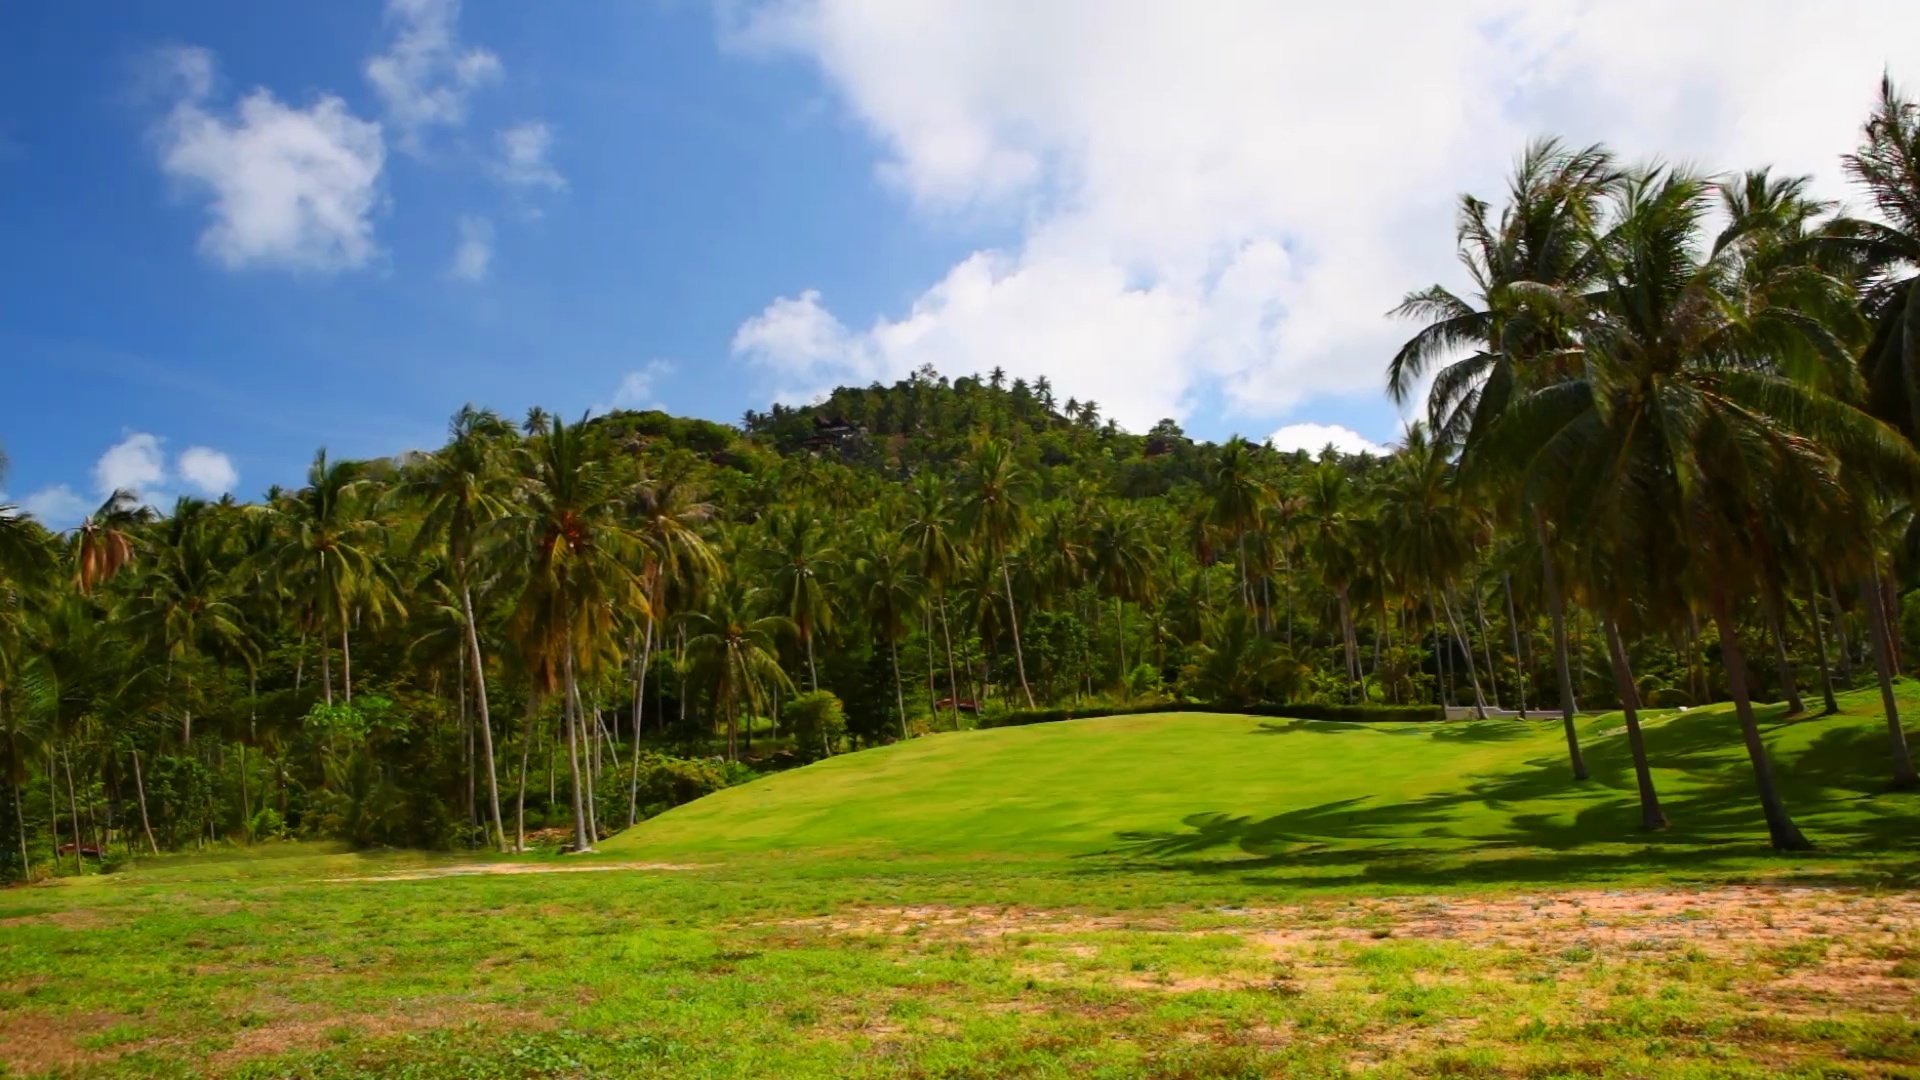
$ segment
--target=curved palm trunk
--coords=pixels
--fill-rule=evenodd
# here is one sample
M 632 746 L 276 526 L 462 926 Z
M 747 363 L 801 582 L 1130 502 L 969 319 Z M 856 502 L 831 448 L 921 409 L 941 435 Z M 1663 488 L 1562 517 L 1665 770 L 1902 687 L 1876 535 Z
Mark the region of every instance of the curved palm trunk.
M 496 848 L 507 850 L 500 798 L 485 672 L 471 595 L 470 587 L 463 582 L 461 594 L 469 654 L 469 663 L 472 671 L 478 715 L 483 768 L 486 774 L 489 808 Z
M 1807 613 L 1814 632 L 1817 649 L 1825 715 L 1833 715 L 1839 711 L 1835 690 L 1825 626 L 1819 610 L 1819 593 L 1817 580 L 1810 569 L 1809 576 L 1810 589 Z
M 954 729 L 960 731 L 961 724 L 958 706 L 959 696 L 959 688 L 948 619 L 944 589 L 942 589 L 937 599 L 942 633 L 949 675 L 949 693 Z
M 76 788 L 72 772 L 70 751 L 63 748 L 60 756 L 63 763 L 69 792 L 70 809 L 72 818 L 71 822 L 75 848 L 74 857 L 76 875 L 84 873 L 80 851 L 85 842 L 82 830 L 82 820 L 79 813 Z
M 1520 719 L 1527 719 L 1527 698 L 1528 674 L 1521 646 L 1521 640 L 1514 605 L 1510 574 L 1503 573 L 1503 583 L 1514 659 L 1516 664 L 1516 678 L 1518 713 Z
M 143 830 L 153 854 L 158 855 L 159 850 L 151 827 L 144 787 L 139 751 L 135 749 L 132 754 L 136 784 L 136 791 Z
M 1868 620 L 1874 647 L 1874 657 L 1888 730 L 1893 769 L 1893 784 L 1896 789 L 1908 789 L 1920 785 L 1920 776 L 1916 774 L 1905 736 L 1892 686 L 1893 666 L 1891 640 L 1885 609 L 1880 602 L 1879 572 L 1876 565 L 1871 576 L 1863 579 L 1860 586 L 1862 604 L 1868 613 Z
M 802 636 L 805 644 L 809 676 L 810 690 L 817 692 L 819 688 L 813 645 L 813 636 L 810 626 Z
M 1563 598 L 1560 591 L 1553 555 L 1547 542 L 1543 523 L 1536 514 L 1535 522 L 1542 555 L 1543 574 L 1553 631 L 1563 726 L 1574 779 L 1585 780 L 1590 777 L 1580 749 L 1574 716 L 1577 710 L 1570 667 Z
M 890 634 L 888 640 L 893 673 L 896 686 L 896 701 L 903 740 L 910 737 L 904 703 L 903 683 L 899 665 L 897 642 Z
M 1783 619 L 1772 589 L 1762 587 L 1760 600 L 1763 612 L 1774 647 L 1776 668 L 1781 685 L 1783 698 L 1787 702 L 1789 715 L 1799 715 L 1807 712 L 1800 694 L 1792 665 L 1785 645 Z
M 31 863 L 27 833 L 21 796 L 22 783 L 9 783 L 12 790 L 22 865 L 22 880 L 31 879 Z
M 1497 665 L 1491 649 L 1491 639 L 1488 629 L 1480 589 L 1477 582 L 1472 586 L 1475 614 L 1485 661 L 1489 674 L 1489 692 L 1495 708 L 1500 708 L 1500 693 L 1498 684 Z
M 1024 658 L 1017 615 L 1017 608 L 1011 584 L 1010 572 L 1006 562 L 1003 558 L 1001 565 L 1004 587 L 1009 610 L 1010 625 L 1016 658 L 1016 666 L 1022 689 L 1028 708 L 1035 708 L 1035 702 L 1027 678 L 1024 666 Z
M 1810 850 L 1812 845 L 1792 821 L 1779 794 L 1765 747 L 1753 712 L 1743 651 L 1739 643 L 1729 598 L 1723 593 L 1716 593 L 1713 599 L 1713 617 L 1720 635 L 1722 656 L 1743 737 L 1754 775 L 1772 845 L 1776 850 Z
M 1465 639 L 1444 589 L 1441 593 L 1441 601 L 1447 618 L 1450 631 L 1458 643 L 1466 663 L 1470 685 L 1473 695 L 1475 715 L 1477 719 L 1486 719 L 1486 706 L 1477 675 L 1477 667 L 1470 642 Z
M 1347 672 L 1348 696 L 1353 696 L 1354 686 L 1358 679 L 1359 666 L 1357 654 L 1357 643 L 1353 631 L 1349 595 L 1349 586 L 1343 582 L 1336 591 L 1337 596 L 1341 635 Z
M 1128 671 L 1126 662 L 1124 604 L 1121 598 L 1116 595 L 1115 600 L 1116 617 L 1115 621 L 1118 646 L 1119 670 L 1119 684 L 1124 688 L 1127 683 Z
M 536 697 L 529 691 L 522 733 L 522 755 L 519 768 L 516 801 L 516 835 L 514 849 L 517 853 L 526 851 L 525 815 L 524 811 L 536 712 Z
M 649 614 L 643 641 L 639 670 L 634 683 L 634 697 L 632 713 L 632 735 L 633 741 L 631 767 L 628 828 L 637 823 L 637 796 L 643 697 L 651 656 L 654 629 L 654 618 Z
M 1658 830 L 1668 827 L 1669 823 L 1659 803 L 1652 777 L 1639 717 L 1639 702 L 1628 657 L 1617 626 L 1611 617 L 1603 616 L 1603 630 L 1606 637 L 1626 728 L 1637 781 L 1643 829 Z
M 342 681 L 344 700 L 347 704 L 351 704 L 353 697 L 351 674 L 350 643 L 349 630 L 344 619 L 341 631 L 342 669 Z
M 587 832 L 586 806 L 583 800 L 584 790 L 579 756 L 578 735 L 577 697 L 575 693 L 575 673 L 573 656 L 570 648 L 565 661 L 565 684 L 563 691 L 562 723 L 566 730 L 576 853 L 592 851 L 592 843 Z

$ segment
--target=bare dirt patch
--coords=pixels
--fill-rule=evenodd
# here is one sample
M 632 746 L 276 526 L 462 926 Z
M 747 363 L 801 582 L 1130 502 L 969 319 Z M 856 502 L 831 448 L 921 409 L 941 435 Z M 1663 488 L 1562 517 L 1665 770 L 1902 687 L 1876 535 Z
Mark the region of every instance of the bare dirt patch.
M 111 1013 L 92 1013 L 72 1015 L 51 1015 L 44 1013 L 15 1010 L 0 1013 L 0 1063 L 10 1073 L 31 1073 L 55 1070 L 67 1070 L 112 1056 L 108 1053 L 90 1050 L 81 1045 L 83 1040 L 128 1019 Z
M 342 883 L 423 880 L 455 877 L 532 874 L 637 871 L 683 871 L 697 869 L 696 865 L 653 862 L 629 862 L 623 863 L 552 864 L 548 863 L 472 863 L 359 876 L 332 877 L 321 880 Z
M 34 914 L 0 918 L 0 927 L 50 926 L 76 930 L 99 929 L 110 925 L 110 921 L 96 911 L 88 909 L 67 909 Z

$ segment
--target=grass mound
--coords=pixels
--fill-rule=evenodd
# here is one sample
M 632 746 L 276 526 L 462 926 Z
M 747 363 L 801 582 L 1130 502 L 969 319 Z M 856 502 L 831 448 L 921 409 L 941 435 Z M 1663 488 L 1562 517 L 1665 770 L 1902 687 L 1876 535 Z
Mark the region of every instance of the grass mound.
M 1261 860 L 1293 866 L 1366 856 L 1498 853 L 1505 850 L 1590 853 L 1590 845 L 1624 844 L 1691 858 L 1765 841 L 1751 778 L 1730 709 L 1712 708 L 1652 715 L 1646 723 L 1657 784 L 1675 828 L 1661 834 L 1640 833 L 1631 763 L 1617 714 L 1586 718 L 1579 725 L 1592 779 L 1571 781 L 1560 724 L 1555 720 L 1366 725 L 1190 713 L 1153 714 L 941 735 L 836 758 L 696 801 L 604 843 L 604 851 L 629 855 L 780 853 L 871 855 L 1115 856 L 1190 864 L 1246 865 Z M 1920 798 L 1886 793 L 1884 726 L 1869 694 L 1848 695 L 1836 716 L 1786 720 L 1777 707 L 1763 712 L 1764 728 L 1789 805 L 1804 826 L 1829 853 L 1905 846 L 1920 832 Z

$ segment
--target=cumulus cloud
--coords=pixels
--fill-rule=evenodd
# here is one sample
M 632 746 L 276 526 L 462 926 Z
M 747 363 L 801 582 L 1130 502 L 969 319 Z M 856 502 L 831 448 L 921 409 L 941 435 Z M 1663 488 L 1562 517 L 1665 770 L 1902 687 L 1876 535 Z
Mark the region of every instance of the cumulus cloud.
M 368 59 L 364 71 L 382 102 L 386 116 L 396 130 L 398 143 L 408 153 L 419 153 L 424 132 L 435 126 L 456 127 L 465 122 L 470 95 L 478 88 L 501 78 L 503 68 L 497 56 L 485 48 L 464 46 L 456 31 L 460 9 L 459 0 L 388 0 L 385 17 L 394 34 L 386 50 Z
M 32 493 L 21 500 L 20 509 L 46 526 L 57 530 L 69 528 L 79 523 L 95 506 L 67 485 L 61 484 Z
M 238 472 L 227 454 L 205 446 L 193 446 L 182 451 L 178 457 L 176 465 L 179 478 L 207 497 L 216 498 L 233 491 L 238 483 Z
M 568 183 L 549 159 L 553 141 L 552 131 L 545 122 L 535 121 L 524 122 L 496 132 L 497 158 L 493 168 L 497 177 L 511 186 L 523 188 L 543 188 L 553 191 L 564 191 Z
M 97 461 L 93 473 L 96 490 L 104 496 L 116 490 L 130 491 L 143 502 L 153 502 L 156 490 L 168 477 L 160 439 L 153 434 L 134 432 L 108 448 Z
M 458 221 L 459 239 L 448 272 L 455 279 L 473 282 L 483 281 L 487 276 L 493 256 L 494 231 L 491 221 L 485 217 L 464 216 Z
M 674 372 L 674 366 L 668 361 L 655 359 L 638 369 L 626 373 L 616 388 L 609 402 L 596 406 L 595 412 L 605 413 L 617 409 L 640 410 L 665 408 L 657 393 L 659 383 Z
M 162 54 L 161 65 L 178 98 L 155 132 L 161 170 L 185 187 L 207 196 L 210 222 L 198 241 L 201 252 L 231 270 L 260 265 L 329 271 L 361 266 L 375 255 L 373 216 L 379 204 L 385 149 L 379 124 L 356 117 L 338 96 L 322 95 L 304 109 L 288 105 L 264 88 L 251 91 L 230 111 L 212 102 L 215 68 L 211 52 L 187 47 Z
M 1355 455 L 1365 453 L 1378 456 L 1386 454 L 1390 448 L 1374 442 L 1345 426 L 1303 422 L 1283 426 L 1268 437 L 1268 443 L 1276 449 L 1284 452 L 1301 451 L 1317 454 L 1329 445 L 1343 454 Z
M 1018 225 L 1018 241 L 964 258 L 907 307 L 852 329 L 808 291 L 775 302 L 740 328 L 735 352 L 797 394 L 820 390 L 841 374 L 894 378 L 927 361 L 957 375 L 1001 365 L 1014 375 L 1050 374 L 1062 393 L 1096 397 L 1119 421 L 1138 430 L 1163 415 L 1188 416 L 1203 391 L 1243 417 L 1281 416 L 1316 398 L 1379 388 L 1386 358 L 1409 330 L 1383 317 L 1405 291 L 1438 280 L 1455 283 L 1452 202 L 1463 189 L 1496 196 L 1506 165 L 1529 137 L 1546 131 L 1727 169 L 1762 164 L 1817 174 L 1824 192 L 1841 194 L 1837 162 L 1866 112 L 1890 42 L 1920 36 L 1920 6 L 1885 0 L 1844 6 L 1738 2 L 1466 0 L 1460 4 L 1286 5 L 1247 0 L 1184 6 L 1144 0 L 1063 0 L 1053 4 L 933 0 L 879 6 L 854 0 L 777 0 L 728 11 L 725 43 L 746 55 L 810 62 L 878 147 L 877 175 L 923 216 L 940 223 L 988 218 Z

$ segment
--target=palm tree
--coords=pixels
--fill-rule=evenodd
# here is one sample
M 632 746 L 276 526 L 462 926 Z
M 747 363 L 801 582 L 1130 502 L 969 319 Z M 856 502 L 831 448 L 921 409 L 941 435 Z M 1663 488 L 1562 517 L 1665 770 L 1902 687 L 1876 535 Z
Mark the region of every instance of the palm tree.
M 1846 218 L 1832 224 L 1825 246 L 1843 258 L 1857 271 L 1860 305 L 1873 327 L 1873 335 L 1860 360 L 1869 388 L 1869 410 L 1913 438 L 1920 438 L 1920 360 L 1920 104 L 1903 95 L 1888 77 L 1883 77 L 1878 105 L 1864 127 L 1862 145 L 1842 159 L 1848 174 L 1866 190 L 1880 218 Z
M 1130 508 L 1114 504 L 1104 504 L 1095 514 L 1086 545 L 1087 557 L 1093 580 L 1099 591 L 1114 601 L 1119 662 L 1118 677 L 1123 685 L 1127 677 L 1124 603 L 1145 603 L 1151 598 L 1157 584 L 1160 554 L 1144 515 Z
M 1424 586 L 1437 635 L 1443 612 L 1452 640 L 1460 645 L 1467 667 L 1477 717 L 1485 719 L 1485 708 L 1475 659 L 1447 598 L 1457 574 L 1473 560 L 1480 533 L 1477 511 L 1458 496 L 1453 479 L 1453 468 L 1443 449 L 1430 438 L 1423 423 L 1410 426 L 1403 447 L 1388 462 L 1389 478 L 1379 506 L 1378 527 L 1386 560 L 1399 569 L 1409 586 Z
M 547 435 L 521 447 L 518 454 L 519 489 L 515 515 L 506 522 L 512 547 L 526 575 L 512 618 L 513 633 L 536 694 L 560 693 L 567 739 L 577 851 L 590 851 L 597 837 L 590 834 L 589 799 L 580 770 L 581 714 L 578 682 L 604 656 L 620 611 L 647 612 L 647 599 L 633 567 L 637 540 L 619 518 L 624 496 L 607 461 L 589 443 L 584 421 L 570 426 L 556 417 Z
M 768 531 L 777 559 L 774 576 L 774 587 L 782 598 L 786 616 L 792 621 L 806 654 L 810 689 L 819 690 L 814 654 L 815 640 L 819 633 L 832 630 L 833 607 L 821 573 L 832 565 L 838 553 L 826 540 L 826 525 L 805 509 L 795 508 L 768 517 Z
M 913 549 L 895 535 L 880 529 L 872 529 L 854 566 L 856 584 L 863 608 L 872 627 L 888 644 L 896 690 L 896 702 L 903 739 L 909 736 L 902 675 L 899 663 L 898 644 L 908 633 L 924 595 L 924 581 L 913 569 Z
M 1243 604 L 1251 608 L 1253 603 L 1247 566 L 1246 543 L 1248 533 L 1258 526 L 1262 514 L 1273 501 L 1272 489 L 1258 471 L 1252 444 L 1243 438 L 1235 436 L 1222 445 L 1204 480 L 1204 488 L 1210 501 L 1207 522 L 1235 540 Z
M 109 580 L 134 563 L 137 556 L 136 529 L 154 519 L 153 509 L 141 503 L 133 492 L 123 489 L 112 491 L 100 507 L 86 517 L 75 532 L 75 583 L 82 595 L 89 595 L 101 584 Z
M 911 550 L 921 574 L 932 591 L 933 606 L 939 615 L 949 676 L 949 695 L 955 727 L 959 726 L 959 687 L 947 611 L 947 590 L 960 568 L 960 554 L 955 535 L 955 526 L 946 482 L 936 474 L 928 472 L 915 476 L 910 494 L 910 516 L 902 535 Z
M 406 613 L 383 551 L 384 527 L 367 513 L 361 495 L 365 482 L 362 467 L 356 462 L 330 461 L 324 449 L 318 451 L 308 473 L 308 486 L 280 497 L 270 509 L 282 524 L 282 544 L 275 561 L 276 574 L 286 582 L 320 641 L 321 675 L 325 700 L 331 705 L 333 698 L 328 642 L 337 636 L 341 649 L 344 700 L 352 701 L 350 630 L 356 604 L 374 616 Z
M 738 727 L 744 706 L 748 718 L 770 701 L 769 693 L 792 689 L 791 683 L 778 661 L 780 639 L 795 632 L 791 620 L 783 615 L 759 615 L 761 592 L 736 577 L 727 579 L 714 590 L 705 609 L 687 615 L 690 634 L 686 647 L 707 680 L 712 702 L 726 726 L 728 759 L 738 760 Z
M 1351 481 L 1337 463 L 1325 460 L 1307 475 L 1299 516 L 1309 555 L 1338 603 L 1341 636 L 1345 653 L 1347 685 L 1351 688 L 1359 678 L 1357 644 L 1351 610 L 1349 589 L 1360 571 L 1355 534 L 1365 515 Z
M 512 429 L 494 413 L 467 405 L 454 415 L 449 425 L 449 443 L 410 468 L 394 491 L 395 496 L 424 509 L 414 543 L 416 553 L 437 543 L 445 555 L 452 587 L 457 590 L 468 655 L 465 666 L 471 671 L 481 739 L 482 763 L 487 779 L 488 806 L 496 848 L 507 850 L 499 793 L 485 664 L 473 599 L 476 547 L 482 527 L 507 515 L 506 477 L 500 448 Z
M 181 745 L 191 746 L 193 709 L 193 662 L 207 654 L 235 656 L 251 666 L 257 662 L 258 652 L 245 622 L 222 543 L 201 503 L 182 497 L 158 542 L 151 545 L 152 559 L 141 569 L 127 624 L 134 637 L 150 640 L 170 665 L 181 664 L 186 673 L 187 694 L 182 708 Z
M 987 438 L 977 441 L 965 466 L 960 521 L 964 532 L 981 548 L 990 566 L 997 566 L 1002 580 L 1021 688 L 1029 709 L 1034 707 L 1034 699 L 1027 679 L 1016 604 L 1008 561 L 1031 522 L 1026 505 L 1027 477 L 1014 458 L 1011 445 L 1003 440 Z

